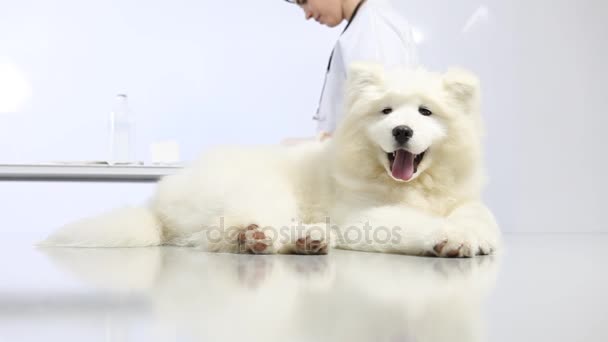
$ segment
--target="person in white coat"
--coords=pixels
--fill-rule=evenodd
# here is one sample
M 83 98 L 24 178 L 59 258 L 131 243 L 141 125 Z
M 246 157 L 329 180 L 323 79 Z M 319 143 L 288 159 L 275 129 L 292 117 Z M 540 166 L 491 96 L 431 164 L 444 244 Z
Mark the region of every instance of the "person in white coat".
M 343 114 L 344 90 L 347 69 L 351 63 L 359 61 L 370 61 L 380 63 L 389 68 L 397 66 L 413 66 L 417 64 L 417 54 L 411 28 L 407 21 L 403 18 L 383 0 L 285 0 L 299 6 L 304 11 L 306 20 L 314 19 L 321 24 L 331 27 L 337 26 L 346 19 L 347 24 L 336 44 L 329 59 L 325 81 L 322 90 L 318 109 L 314 119 L 318 121 L 318 135 L 321 140 L 331 136 Z

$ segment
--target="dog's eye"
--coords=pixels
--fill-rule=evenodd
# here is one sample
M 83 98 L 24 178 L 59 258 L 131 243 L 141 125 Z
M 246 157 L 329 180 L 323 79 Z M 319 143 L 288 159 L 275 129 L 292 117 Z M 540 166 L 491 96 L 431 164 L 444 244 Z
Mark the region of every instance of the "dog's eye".
M 392 113 L 393 109 L 389 107 L 384 108 L 381 112 L 383 114 L 387 115 L 391 113 Z
M 429 109 L 423 106 L 420 106 L 418 110 L 420 114 L 424 115 L 425 116 L 429 116 L 433 114 Z

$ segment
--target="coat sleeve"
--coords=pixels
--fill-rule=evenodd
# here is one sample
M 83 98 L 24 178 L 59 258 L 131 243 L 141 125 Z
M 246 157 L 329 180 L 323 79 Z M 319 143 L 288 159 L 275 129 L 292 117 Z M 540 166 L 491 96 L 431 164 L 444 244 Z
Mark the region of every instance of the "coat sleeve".
M 354 62 L 377 62 L 388 68 L 399 66 L 415 66 L 418 62 L 416 45 L 414 41 L 411 27 L 400 15 L 390 8 L 374 8 L 363 16 L 358 18 L 336 44 L 334 57 L 341 59 L 342 70 L 331 70 L 341 73 L 345 80 L 349 65 Z M 323 90 L 324 101 L 334 101 L 337 106 L 327 106 L 326 102 L 320 109 L 320 115 L 323 119 L 319 121 L 317 128 L 319 132 L 333 132 L 342 113 L 336 113 L 337 110 L 343 110 L 343 96 L 346 89 L 328 89 L 337 86 L 344 88 L 345 82 L 330 84 Z
M 415 44 L 411 27 L 406 20 L 393 10 L 389 8 L 378 8 L 371 11 L 362 22 L 357 25 L 352 33 L 348 38 L 341 42 L 343 61 L 347 69 L 350 64 L 354 62 L 368 61 L 382 64 L 386 67 L 404 66 L 408 67 L 417 65 L 418 61 L 416 44 Z

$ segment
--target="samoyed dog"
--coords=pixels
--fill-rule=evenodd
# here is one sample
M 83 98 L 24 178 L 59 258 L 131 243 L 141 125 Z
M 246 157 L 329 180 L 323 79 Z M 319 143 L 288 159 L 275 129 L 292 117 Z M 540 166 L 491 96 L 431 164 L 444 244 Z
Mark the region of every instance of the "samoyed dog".
M 293 146 L 229 147 L 212 150 L 184 169 L 161 180 L 153 197 L 143 207 L 127 207 L 65 225 L 41 244 L 49 246 L 99 247 L 127 247 L 169 245 L 198 247 L 205 251 L 262 254 L 284 253 L 305 254 L 326 254 L 331 247 L 351 250 L 451 257 L 470 257 L 492 253 L 499 248 L 500 234 L 493 215 L 481 201 L 481 193 L 484 182 L 481 143 L 482 128 L 479 107 L 479 82 L 475 76 L 465 70 L 450 70 L 443 74 L 417 69 L 386 69 L 376 64 L 358 63 L 351 66 L 347 80 L 345 116 L 331 139 Z

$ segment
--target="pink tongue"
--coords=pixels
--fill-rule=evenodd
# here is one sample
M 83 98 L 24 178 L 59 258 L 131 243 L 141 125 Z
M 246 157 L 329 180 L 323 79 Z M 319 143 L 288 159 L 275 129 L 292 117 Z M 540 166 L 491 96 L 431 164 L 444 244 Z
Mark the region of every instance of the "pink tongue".
M 392 174 L 394 178 L 399 179 L 406 181 L 412 177 L 414 173 L 414 155 L 404 150 L 397 150 L 396 153 L 395 159 L 392 166 Z

